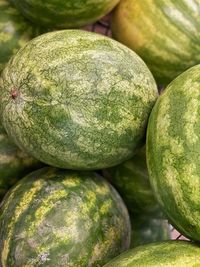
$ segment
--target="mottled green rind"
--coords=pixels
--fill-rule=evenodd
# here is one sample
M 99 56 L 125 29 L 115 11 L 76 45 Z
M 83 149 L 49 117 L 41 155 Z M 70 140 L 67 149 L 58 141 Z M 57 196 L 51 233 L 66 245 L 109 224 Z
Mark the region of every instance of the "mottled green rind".
M 122 0 L 115 10 L 112 21 L 112 32 L 114 38 L 131 48 L 142 57 L 149 67 L 153 74 L 159 84 L 166 85 L 181 73 L 190 67 L 200 63 L 200 58 L 200 1 L 175 0 L 144 0 L 142 1 Z
M 121 198 L 111 185 L 105 180 L 97 174 L 90 172 L 66 171 L 47 167 L 30 174 L 19 182 L 5 197 L 0 212 L 0 265 L 4 267 L 18 267 L 27 266 L 32 267 L 39 266 L 50 267 L 71 266 L 75 267 L 102 266 L 111 259 L 129 248 L 130 242 L 130 223 L 127 210 Z
M 2 198 L 9 188 L 15 184 L 17 180 L 21 178 L 26 174 L 35 169 L 41 165 L 38 161 L 29 156 L 24 152 L 22 151 L 9 139 L 2 126 L 0 124 L 0 199 Z
M 158 200 L 163 209 L 173 225 L 183 234 L 191 239 L 200 241 L 200 152 L 200 92 L 200 64 L 185 72 L 172 82 L 158 100 L 154 108 L 150 117 L 147 134 L 147 161 L 151 183 Z
M 128 48 L 109 38 L 93 33 L 77 30 L 63 30 L 42 35 L 31 41 L 12 58 L 3 73 L 0 82 L 0 112 L 3 124 L 5 128 L 19 146 L 38 159 L 43 162 L 57 167 L 75 169 L 99 169 L 113 166 L 132 157 L 136 149 L 143 144 L 149 115 L 157 98 L 157 90 L 155 82 L 149 70 L 140 58 Z M 18 95 L 13 99 L 12 92 Z
M 122 197 L 125 202 L 128 209 L 131 213 L 139 213 L 137 214 L 146 213 L 153 214 L 160 217 L 162 213 L 155 197 L 150 184 L 148 172 L 146 162 L 146 151 L 144 147 L 140 152 L 137 152 L 135 156 L 131 160 L 126 161 L 121 164 L 103 171 L 105 177 L 109 179 L 109 180 L 116 188 Z
M 0 0 L 0 72 L 2 71 L 6 63 L 8 62 L 12 55 L 13 55 L 31 39 L 37 35 L 42 31 L 37 28 L 39 27 L 34 27 L 26 20 L 23 17 L 20 13 L 5 0 Z
M 115 7 L 119 0 L 80 0 L 76 1 L 72 0 L 46 0 L 44 6 L 44 2 L 40 0 L 22 0 L 11 0 L 15 5 L 22 13 L 25 17 L 37 25 L 41 25 L 46 27 L 61 28 L 71 28 L 83 26 L 92 23 L 96 21 L 107 14 Z
M 185 241 L 167 241 L 165 242 L 155 243 L 142 246 L 136 248 L 124 253 L 113 260 L 109 263 L 104 266 L 105 267 L 164 267 L 181 267 L 179 266 L 186 267 L 200 267 L 200 247 L 192 243 Z
M 131 235 L 131 248 L 135 247 L 149 243 L 167 240 L 171 239 L 170 231 L 168 222 L 166 220 L 160 219 L 140 213 L 142 214 L 138 215 L 140 214 L 135 214 L 131 215 L 131 226 L 132 230 Z

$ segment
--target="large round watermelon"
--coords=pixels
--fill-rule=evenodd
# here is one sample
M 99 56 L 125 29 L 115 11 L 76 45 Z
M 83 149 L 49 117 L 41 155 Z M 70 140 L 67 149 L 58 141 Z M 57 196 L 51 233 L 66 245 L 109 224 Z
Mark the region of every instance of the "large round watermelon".
M 75 266 L 79 267 L 96 266 L 102 266 L 114 257 L 130 247 L 130 227 L 129 216 L 121 198 L 111 185 L 106 182 L 103 178 L 92 172 L 65 171 L 48 167 L 43 169 L 33 172 L 19 182 L 5 197 L 0 212 L 0 265 L 6 267 L 20 267 L 25 266 L 34 267 L 38 266 L 51 267 L 60 267 Z
M 131 235 L 131 248 L 135 247 L 149 243 L 167 240 L 170 240 L 171 238 L 169 225 L 167 221 L 168 220 L 166 220 L 159 218 L 158 219 L 159 213 L 157 217 L 157 218 L 153 216 L 149 216 L 145 213 L 137 214 L 138 213 L 131 215 L 131 226 L 132 230 Z
M 161 267 L 161 266 L 165 267 L 169 266 L 178 267 L 195 267 L 200 266 L 200 247 L 192 243 L 185 241 L 168 241 L 164 242 L 156 243 L 141 246 L 124 253 L 113 260 L 109 263 L 104 266 L 107 267 L 148 267 Z
M 200 241 L 200 156 L 199 158 L 200 145 L 200 65 L 197 65 L 182 74 L 169 85 L 158 100 L 151 114 L 148 127 L 147 138 L 147 160 L 151 183 L 153 187 L 158 200 L 166 214 L 169 218 L 172 224 L 184 235 L 192 239 Z
M 0 200 L 11 186 L 20 178 L 32 170 L 40 166 L 39 162 L 36 161 L 36 160 L 29 156 L 24 152 L 19 149 L 8 137 L 1 125 L 0 126 Z
M 150 184 L 148 172 L 146 164 L 146 149 L 144 148 L 137 153 L 132 159 L 126 161 L 121 164 L 103 171 L 105 177 L 109 179 L 109 180 L 116 188 L 120 194 L 123 198 L 128 208 L 131 213 L 135 213 L 142 214 L 140 213 L 149 214 L 154 214 L 156 218 L 157 216 L 161 217 L 161 212 L 156 199 L 153 192 Z
M 19 146 L 40 160 L 50 165 L 63 168 L 80 169 L 98 169 L 113 166 L 131 157 L 135 152 L 136 148 L 141 146 L 144 142 L 145 132 L 149 115 L 157 97 L 157 90 L 155 82 L 149 70 L 140 58 L 128 48 L 109 38 L 97 34 L 79 30 L 63 30 L 42 35 L 31 41 L 12 58 L 3 73 L 0 82 L 1 93 L 0 98 L 0 111 L 4 127 Z
M 41 0 L 12 0 L 12 1 L 25 17 L 30 20 L 36 24 L 42 25 L 47 27 L 60 28 L 72 28 L 82 26 L 96 21 L 111 11 L 114 7 L 120 0 L 80 0 L 76 1 L 72 0 L 47 0 L 44 2 Z
M 112 27 L 113 36 L 118 40 L 134 50 L 143 58 L 153 73 L 158 83 L 165 85 L 171 81 L 177 76 L 188 68 L 197 64 L 200 62 L 200 34 L 199 30 L 200 26 L 200 1 L 176 0 L 177 1 L 165 0 L 155 0 L 151 1 L 147 0 L 123 0 L 116 9 L 113 16 Z
M 39 34 L 40 30 L 36 27 L 34 27 L 26 20 L 23 17 L 20 13 L 5 0 L 0 0 L 0 72 L 1 72 L 5 65 L 9 60 L 12 55 L 20 48 L 26 44 L 29 40 Z

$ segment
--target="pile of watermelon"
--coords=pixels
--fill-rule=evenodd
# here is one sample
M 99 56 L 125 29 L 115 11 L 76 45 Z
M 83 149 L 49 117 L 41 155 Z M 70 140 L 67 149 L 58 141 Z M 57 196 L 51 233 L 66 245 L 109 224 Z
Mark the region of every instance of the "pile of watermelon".
M 121 267 L 200 266 L 200 80 L 200 23 L 200 2 L 184 0 L 169 1 L 129 0 L 43 0 L 0 0 L 0 220 L 0 267 Z M 106 16 L 111 22 L 112 38 L 88 31 L 84 27 L 101 19 Z M 185 240 L 172 240 L 171 231 L 172 227 L 178 230 Z

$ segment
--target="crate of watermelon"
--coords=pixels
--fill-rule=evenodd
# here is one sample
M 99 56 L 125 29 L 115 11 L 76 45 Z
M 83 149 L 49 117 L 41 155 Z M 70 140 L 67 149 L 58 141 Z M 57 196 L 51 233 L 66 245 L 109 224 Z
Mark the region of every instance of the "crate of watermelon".
M 200 266 L 200 196 L 200 134 L 198 120 L 200 113 L 200 78 L 199 49 L 200 3 L 196 1 L 104 0 L 58 0 L 36 1 L 26 0 L 0 0 L 0 221 L 0 266 L 5 267 L 121 267 Z

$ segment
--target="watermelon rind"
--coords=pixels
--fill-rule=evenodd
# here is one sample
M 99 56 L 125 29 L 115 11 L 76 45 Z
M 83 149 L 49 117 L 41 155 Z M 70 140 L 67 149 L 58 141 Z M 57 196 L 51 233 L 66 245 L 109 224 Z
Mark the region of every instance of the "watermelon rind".
M 6 64 L 13 55 L 31 39 L 39 34 L 43 31 L 38 27 L 34 26 L 22 16 L 18 10 L 11 5 L 8 1 L 4 0 L 0 0 L 0 73 L 4 68 Z
M 110 38 L 94 33 L 78 30 L 64 30 L 44 34 L 32 40 L 10 60 L 3 72 L 0 81 L 1 94 L 0 99 L 0 114 L 3 125 L 8 133 L 16 143 L 20 147 L 39 160 L 52 166 L 69 169 L 92 170 L 110 167 L 118 164 L 132 157 L 137 149 L 143 145 L 149 115 L 158 96 L 157 88 L 154 78 L 143 61 L 131 50 Z
M 3 128 L 0 123 L 0 200 L 1 200 L 10 187 L 14 185 L 18 180 L 31 171 L 38 168 L 42 166 L 42 164 L 17 147 L 8 136 Z
M 156 217 L 160 218 L 162 216 L 162 212 L 150 184 L 148 172 L 146 162 L 146 148 L 144 147 L 134 155 L 131 159 L 111 168 L 103 170 L 104 175 L 113 185 L 118 191 L 124 200 L 128 209 L 130 213 L 139 214 L 137 215 L 143 214 L 151 216 L 156 218 Z
M 154 107 L 149 120 L 147 135 L 147 162 L 151 184 L 158 201 L 172 224 L 180 233 L 193 240 L 200 241 L 200 163 L 199 159 L 200 143 L 200 123 L 199 119 L 200 111 L 200 64 L 189 69 L 174 80 L 166 89 L 160 97 Z
M 111 259 L 129 248 L 130 242 L 130 222 L 127 210 L 121 198 L 114 188 L 104 179 L 100 176 L 92 172 L 83 172 L 55 169 L 46 167 L 30 174 L 20 181 L 6 195 L 1 206 L 0 215 L 0 266 L 18 267 L 27 266 L 31 267 L 40 266 L 50 267 L 71 266 L 83 267 L 92 266 L 102 266 Z
M 40 0 L 33 0 L 35 1 L 27 0 L 12 0 L 12 2 L 25 17 L 32 22 L 37 25 L 55 29 L 56 28 L 75 28 L 89 24 L 95 22 L 107 14 L 118 4 L 119 0 L 81 0 L 77 1 L 71 0 L 46 0 L 44 5 Z
M 139 214 L 135 213 L 137 214 L 131 214 L 131 227 L 132 231 L 131 236 L 131 248 L 150 243 L 168 240 L 171 240 L 170 227 L 167 220 L 143 213 Z
M 172 267 L 170 266 L 181 267 L 179 266 L 185 267 L 189 267 L 193 266 L 195 267 L 200 266 L 200 247 L 197 245 L 187 241 L 176 241 L 168 241 L 149 244 L 135 248 L 124 253 L 117 257 L 113 260 L 104 266 L 105 267 L 147 267 L 145 266 L 152 267 L 156 267 L 167 266 Z
M 175 78 L 184 71 L 200 62 L 200 35 L 199 31 L 200 25 L 200 1 L 176 0 L 177 1 L 166 0 L 152 1 L 146 0 L 122 0 L 115 10 L 112 17 L 112 33 L 114 38 L 134 50 L 137 54 L 141 56 L 152 72 L 158 84 L 166 86 Z

